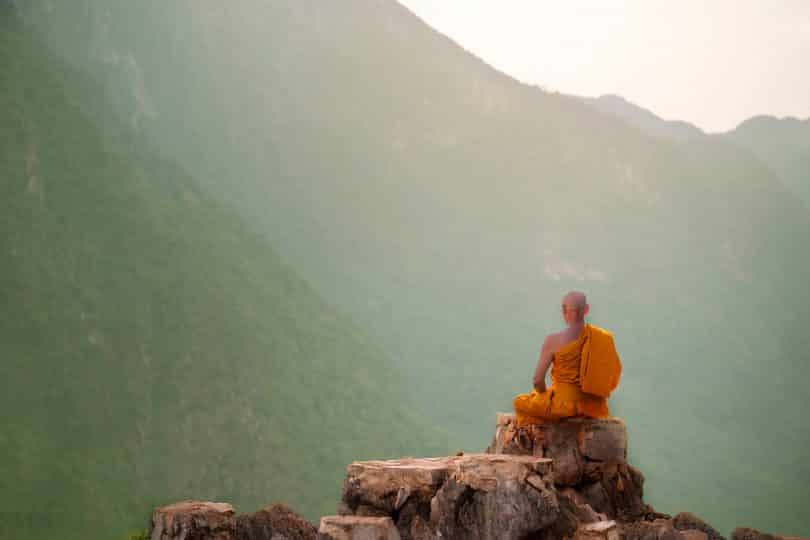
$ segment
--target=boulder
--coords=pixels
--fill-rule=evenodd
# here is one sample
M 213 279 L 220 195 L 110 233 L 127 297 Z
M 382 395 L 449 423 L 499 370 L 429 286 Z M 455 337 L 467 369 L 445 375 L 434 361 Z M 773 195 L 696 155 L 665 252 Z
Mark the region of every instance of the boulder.
M 522 538 L 553 523 L 560 513 L 556 493 L 550 479 L 551 460 L 532 456 L 473 454 L 468 455 L 433 458 L 356 462 L 347 467 L 341 511 L 355 515 L 377 513 L 392 518 L 402 538 L 421 540 L 437 538 L 481 539 Z
M 619 540 L 619 535 L 617 525 L 615 521 L 610 520 L 586 524 L 579 527 L 574 534 L 573 540 Z
M 572 487 L 582 494 L 585 503 L 595 511 L 611 519 L 629 520 L 643 518 L 655 512 L 642 501 L 644 476 L 626 463 L 627 447 L 627 434 L 624 422 L 617 418 L 596 419 L 588 418 L 571 418 L 547 424 L 517 428 L 514 413 L 497 413 L 494 439 L 486 451 L 495 454 L 540 456 L 552 459 L 553 481 L 558 488 Z
M 660 518 L 652 520 L 643 520 L 626 522 L 619 524 L 619 538 L 622 540 L 685 540 L 683 536 L 674 527 L 671 519 Z
M 643 489 L 644 477 L 639 471 L 626 464 L 610 467 L 604 467 L 598 470 L 595 477 L 589 476 L 579 485 L 574 487 L 580 492 L 587 503 L 597 512 L 602 513 L 610 518 L 625 521 L 654 518 L 660 516 L 648 505 L 643 502 Z
M 194 539 L 217 540 L 235 540 L 235 528 L 234 509 L 230 504 L 224 503 L 196 501 L 184 501 L 155 509 L 152 516 L 151 540 L 179 540 Z
M 578 435 L 578 449 L 587 460 L 609 463 L 625 463 L 627 454 L 627 436 L 626 427 L 623 421 L 617 418 L 607 419 L 579 419 L 580 429 Z
M 580 527 L 585 524 L 589 524 L 607 520 L 606 515 L 595 512 L 591 506 L 585 501 L 581 494 L 572 488 L 568 487 L 558 490 L 557 497 L 560 511 L 557 519 L 539 535 L 534 536 L 539 540 L 555 540 L 565 538 L 572 538 Z
M 686 529 L 679 531 L 680 535 L 683 540 L 708 540 L 709 537 L 707 533 L 696 529 Z
M 236 516 L 236 540 L 315 540 L 317 533 L 315 526 L 282 504 L 276 504 L 253 513 Z
M 317 540 L 400 540 L 400 536 L 391 518 L 387 517 L 339 516 L 326 516 L 321 518 L 320 525 L 317 536 Z
M 492 442 L 485 452 L 489 453 L 544 456 L 552 459 L 561 464 L 554 467 L 560 483 L 570 485 L 581 475 L 585 463 L 590 462 L 609 464 L 626 463 L 627 445 L 627 435 L 625 423 L 619 418 L 594 419 L 590 418 L 570 418 L 547 424 L 517 428 L 514 413 L 497 413 L 495 434 Z
M 705 534 L 707 540 L 726 540 L 716 529 L 697 516 L 689 512 L 683 512 L 676 515 L 673 519 L 673 526 L 682 533 L 682 536 L 689 531 L 699 531 Z M 705 540 L 693 535 L 688 540 Z
M 431 523 L 442 538 L 493 540 L 508 538 L 523 538 L 552 524 L 559 515 L 559 507 L 555 491 L 548 475 L 548 460 L 537 458 L 522 459 L 518 456 L 503 456 L 499 459 L 494 456 L 479 455 L 459 460 L 451 464 L 451 471 L 445 484 L 440 488 L 431 502 Z
M 397 460 L 352 462 L 347 468 L 347 474 L 344 482 L 341 513 L 348 513 L 358 515 L 390 515 L 399 510 L 409 501 L 428 504 L 447 477 L 450 463 L 455 457 L 441 458 L 409 458 Z
M 731 540 L 807 540 L 809 539 L 791 536 L 776 535 L 759 531 L 759 530 L 751 528 L 737 528 L 732 531 Z

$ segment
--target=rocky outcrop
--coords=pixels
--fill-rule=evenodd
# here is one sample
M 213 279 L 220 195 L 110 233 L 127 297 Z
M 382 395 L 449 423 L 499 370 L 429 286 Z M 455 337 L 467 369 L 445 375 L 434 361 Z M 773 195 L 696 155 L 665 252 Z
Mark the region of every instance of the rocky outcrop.
M 619 534 L 616 522 L 612 521 L 601 521 L 580 526 L 576 531 L 572 540 L 619 540 Z
M 673 524 L 674 528 L 682 532 L 689 531 L 698 531 L 706 534 L 706 540 L 726 540 L 716 529 L 697 516 L 689 512 L 681 512 L 673 518 Z M 703 540 L 699 538 L 693 540 Z
M 497 414 L 495 435 L 486 453 L 433 458 L 407 458 L 396 460 L 354 462 L 348 465 L 338 515 L 322 517 L 319 530 L 282 505 L 275 505 L 255 513 L 236 516 L 229 504 L 188 501 L 155 509 L 151 540 L 483 540 L 726 540 L 717 530 L 692 513 L 681 513 L 674 517 L 659 513 L 643 502 L 643 475 L 627 463 L 627 436 L 624 423 L 618 419 L 568 419 L 551 424 L 517 429 L 513 414 Z M 750 529 L 735 529 L 730 540 L 802 540 L 795 537 L 776 536 Z
M 317 531 L 313 525 L 302 518 L 283 504 L 277 504 L 250 514 L 235 515 L 233 507 L 226 503 L 194 501 L 185 501 L 158 508 L 153 513 L 150 540 L 315 540 Z
M 326 516 L 321 519 L 317 539 L 322 540 L 402 540 L 391 518 L 387 517 L 341 516 Z
M 750 528 L 737 528 L 732 531 L 731 540 L 807 540 L 809 539 L 799 537 L 776 535 L 762 532 L 756 529 Z
M 403 539 L 465 538 L 475 539 L 522 538 L 539 531 L 554 522 L 559 514 L 559 505 L 550 477 L 550 460 L 533 456 L 474 454 L 441 458 L 355 462 L 348 466 L 340 509 L 343 514 L 391 517 Z
M 199 539 L 214 540 L 233 540 L 235 536 L 235 528 L 234 509 L 230 504 L 224 503 L 193 501 L 184 501 L 155 509 L 152 518 L 151 540 Z
M 236 517 L 236 540 L 315 540 L 317 533 L 316 527 L 282 504 L 276 504 L 251 514 L 244 514 Z
M 496 417 L 495 435 L 486 452 L 514 455 L 532 455 L 552 459 L 553 483 L 560 488 L 571 487 L 576 493 L 581 503 L 586 503 L 595 511 L 613 519 L 629 520 L 642 518 L 654 514 L 654 510 L 642 502 L 644 475 L 626 463 L 627 447 L 627 434 L 624 422 L 616 418 L 600 419 L 574 418 L 540 426 L 517 428 L 514 415 L 500 412 Z

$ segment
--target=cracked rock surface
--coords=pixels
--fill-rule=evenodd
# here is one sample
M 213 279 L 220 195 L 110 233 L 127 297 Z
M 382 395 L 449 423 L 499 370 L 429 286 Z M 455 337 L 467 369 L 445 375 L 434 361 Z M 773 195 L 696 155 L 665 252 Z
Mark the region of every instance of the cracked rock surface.
M 540 530 L 555 521 L 559 513 L 559 505 L 554 488 L 550 481 L 551 460 L 533 456 L 474 454 L 439 458 L 355 462 L 348 466 L 341 507 L 344 513 L 360 515 L 384 515 L 391 518 L 403 539 L 463 538 L 484 539 L 520 538 Z

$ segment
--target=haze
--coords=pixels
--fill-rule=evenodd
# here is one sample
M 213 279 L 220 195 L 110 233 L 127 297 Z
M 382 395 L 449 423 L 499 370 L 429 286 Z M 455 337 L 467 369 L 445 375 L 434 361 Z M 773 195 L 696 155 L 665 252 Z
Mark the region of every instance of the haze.
M 810 51 L 810 3 L 800 0 L 783 0 L 776 2 L 718 0 L 671 2 L 631 0 L 557 2 L 529 0 L 486 1 L 482 0 L 401 0 L 428 23 L 492 65 L 525 82 L 563 93 L 591 96 L 616 93 L 667 119 L 686 120 L 709 132 L 730 130 L 750 116 L 763 115 L 810 117 L 810 71 L 806 69 Z
M 588 293 L 589 322 L 613 331 L 625 370 L 609 412 L 627 423 L 629 462 L 645 474 L 644 499 L 660 512 L 692 511 L 724 533 L 740 526 L 810 538 L 810 462 L 805 457 L 810 444 L 810 332 L 810 249 L 810 123 L 757 118 L 728 133 L 709 137 L 616 100 L 584 100 L 520 84 L 462 50 L 395 0 L 239 0 L 72 0 L 0 0 L 0 301 L 0 479 L 0 540 L 108 540 L 143 531 L 155 506 L 190 499 L 230 502 L 241 513 L 281 501 L 312 521 L 335 512 L 350 461 L 479 452 L 492 440 L 497 412 L 512 410 L 514 396 L 528 390 L 544 336 L 561 328 L 560 298 L 571 288 Z M 534 9 L 530 3 L 454 9 L 458 2 L 423 8 L 444 16 L 428 21 L 448 33 L 454 24 L 491 41 L 506 62 L 486 60 L 526 81 L 536 68 L 540 85 L 571 94 L 617 93 L 668 118 L 680 118 L 716 130 L 701 114 L 727 115 L 729 126 L 754 113 L 788 114 L 786 96 L 808 96 L 796 40 L 800 3 L 771 14 L 729 5 L 697 20 L 697 8 Z M 787 24 L 794 28 L 791 52 L 771 53 Z M 708 21 L 742 12 L 741 22 L 714 29 Z M 730 69 L 736 54 L 749 79 Z M 742 107 L 739 96 L 768 98 Z M 472 40 L 453 37 L 484 57 Z

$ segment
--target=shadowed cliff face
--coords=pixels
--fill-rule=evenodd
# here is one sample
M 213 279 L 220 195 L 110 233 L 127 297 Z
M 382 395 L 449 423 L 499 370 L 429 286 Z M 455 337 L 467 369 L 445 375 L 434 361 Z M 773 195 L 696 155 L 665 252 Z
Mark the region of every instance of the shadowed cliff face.
M 807 211 L 752 153 L 714 137 L 679 143 L 650 137 L 572 98 L 523 86 L 484 65 L 393 2 L 241 2 L 227 9 L 214 2 L 135 3 L 87 1 L 78 9 L 34 3 L 26 13 L 72 61 L 82 65 L 106 86 L 122 119 L 198 177 L 208 194 L 231 205 L 330 301 L 342 307 L 374 335 L 410 375 L 401 384 L 431 408 L 425 421 L 451 431 L 458 447 L 478 448 L 492 410 L 507 408 L 513 394 L 526 389 L 542 335 L 560 325 L 557 307 L 563 292 L 574 287 L 589 292 L 594 323 L 614 330 L 626 373 L 612 407 L 629 421 L 636 463 L 648 473 L 649 500 L 659 509 L 693 508 L 726 530 L 746 515 L 761 529 L 807 531 L 809 523 L 789 504 L 774 510 L 771 500 L 806 500 L 808 470 L 798 451 L 810 438 L 802 413 L 809 404 L 801 382 L 808 374 L 806 333 L 808 252 L 801 244 L 810 230 Z

